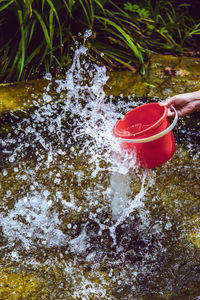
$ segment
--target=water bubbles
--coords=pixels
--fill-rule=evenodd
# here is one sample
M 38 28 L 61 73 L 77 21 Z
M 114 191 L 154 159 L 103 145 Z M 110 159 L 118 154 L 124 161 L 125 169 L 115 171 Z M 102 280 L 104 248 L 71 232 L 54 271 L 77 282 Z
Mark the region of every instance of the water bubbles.
M 34 192 L 30 195 L 18 200 L 13 209 L 9 211 L 7 215 L 0 214 L 0 220 L 3 220 L 2 225 L 3 230 L 4 234 L 10 242 L 22 242 L 25 248 L 36 245 L 41 239 L 42 243 L 44 246 L 44 240 L 47 247 L 51 247 L 57 245 L 61 245 L 66 243 L 66 237 L 58 227 L 60 222 L 58 216 L 56 212 L 51 212 L 49 203 L 53 204 L 47 200 L 49 194 L 48 191 L 43 191 L 43 193 Z
M 7 190 L 6 195 L 7 197 L 11 196 L 12 192 L 9 190 Z
M 46 73 L 44 77 L 44 79 L 51 81 L 52 80 L 52 76 L 51 73 Z
M 8 174 L 7 170 L 4 169 L 3 172 L 3 176 L 6 176 Z
M 75 238 L 70 240 L 69 242 L 70 248 L 72 252 L 80 253 L 81 254 L 85 252 L 87 248 L 87 234 L 85 230 L 85 226 L 84 228 L 79 236 Z
M 13 155 L 11 156 L 10 156 L 8 160 L 9 160 L 10 163 L 13 163 L 15 160 L 15 156 Z
M 168 230 L 170 230 L 172 226 L 172 224 L 169 220 L 165 225 L 165 229 Z
M 52 101 L 52 97 L 49 95 L 43 94 L 43 100 L 47 103 L 51 102 Z
M 92 35 L 92 31 L 90 30 L 86 30 L 84 34 L 84 36 L 83 45 L 84 45 L 87 39 Z
M 12 251 L 11 256 L 13 260 L 17 261 L 19 257 L 18 253 L 16 251 Z

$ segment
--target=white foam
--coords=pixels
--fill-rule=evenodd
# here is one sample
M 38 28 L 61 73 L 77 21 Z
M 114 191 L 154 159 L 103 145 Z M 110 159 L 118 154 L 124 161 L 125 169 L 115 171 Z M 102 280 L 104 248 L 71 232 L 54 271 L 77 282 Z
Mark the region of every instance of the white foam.
M 21 242 L 24 247 L 28 250 L 32 247 L 40 244 L 44 244 L 48 247 L 59 245 L 66 245 L 66 237 L 59 228 L 60 222 L 58 215 L 54 210 L 53 213 L 50 209 L 50 199 L 48 201 L 49 191 L 45 190 L 42 193 L 34 192 L 28 196 L 24 197 L 16 202 L 14 208 L 10 210 L 7 214 L 0 214 L 0 218 L 2 229 L 5 235 L 10 243 L 16 242 L 15 243 Z

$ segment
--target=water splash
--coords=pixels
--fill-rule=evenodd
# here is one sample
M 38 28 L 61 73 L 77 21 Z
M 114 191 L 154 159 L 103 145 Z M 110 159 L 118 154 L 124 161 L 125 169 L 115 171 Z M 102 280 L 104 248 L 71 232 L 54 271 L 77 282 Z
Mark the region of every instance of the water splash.
M 56 212 L 51 212 L 50 209 L 52 205 L 52 201 L 48 199 L 49 193 L 48 189 L 40 193 L 33 191 L 31 195 L 24 197 L 17 202 L 12 210 L 10 210 L 8 215 L 4 217 L 1 213 L 0 220 L 1 224 L 4 234 L 8 239 L 11 244 L 20 242 L 26 250 L 30 250 L 33 246 L 37 247 L 40 244 L 47 247 L 52 247 L 58 245 L 66 245 L 66 237 L 59 228 L 60 221 Z
M 52 79 L 49 73 L 45 78 L 50 81 L 39 104 L 35 100 L 34 104 L 37 108 L 32 114 L 17 124 L 14 130 L 14 137 L 9 133 L 6 141 L 1 141 L 5 145 L 3 151 L 7 156 L 7 162 L 15 167 L 15 170 L 19 170 L 15 176 L 26 182 L 26 188 L 25 195 L 21 198 L 19 193 L 14 195 L 17 191 L 7 190 L 3 203 L 5 212 L 0 215 L 3 233 L 11 241 L 20 241 L 26 249 L 36 242 L 49 247 L 62 244 L 68 240 L 59 228 L 61 222 L 59 218 L 59 210 L 64 214 L 69 213 L 69 208 L 75 211 L 83 210 L 87 212 L 89 204 L 103 211 L 109 204 L 112 211 L 113 218 L 120 216 L 115 226 L 108 228 L 115 242 L 115 230 L 117 225 L 123 222 L 136 207 L 142 206 L 142 199 L 145 193 L 144 186 L 146 175 L 142 178 L 142 184 L 140 192 L 132 199 L 129 183 L 129 173 L 137 170 L 135 163 L 135 152 L 131 155 L 120 147 L 120 143 L 114 136 L 112 130 L 117 118 L 122 116 L 122 109 L 121 104 L 113 104 L 112 99 L 107 99 L 104 91 L 104 87 L 108 79 L 105 68 L 92 64 L 86 63 L 85 58 L 87 54 L 87 49 L 85 45 L 87 38 L 91 35 L 91 31 L 87 31 L 84 36 L 84 43 L 75 51 L 72 66 L 67 72 L 65 80 L 56 80 L 57 90 L 61 98 L 55 99 L 47 93 Z M 85 180 L 94 180 L 94 187 L 89 186 L 85 189 L 86 205 L 84 209 L 80 206 L 80 202 L 76 195 L 76 188 L 70 191 L 70 182 L 62 178 L 73 171 L 73 177 L 80 181 L 79 186 Z M 106 199 L 105 203 L 100 204 L 98 200 L 92 201 L 91 192 L 94 196 L 96 191 Z M 6 204 L 12 196 L 16 198 L 16 202 L 11 210 L 6 209 Z M 99 185 L 98 180 L 103 174 L 108 172 L 112 175 L 104 183 L 101 178 Z M 30 166 L 26 158 L 30 153 L 35 163 L 34 167 Z M 69 199 L 63 199 L 63 189 L 67 189 Z M 59 209 L 52 211 L 52 203 L 59 203 Z M 87 176 L 85 170 L 80 171 L 84 163 L 89 167 Z M 51 181 L 55 186 L 54 193 L 48 186 Z M 129 104 L 123 104 L 123 109 L 128 110 Z M 2 178 L 7 172 L 5 168 L 2 173 Z M 45 177 L 49 178 L 45 184 Z M 101 221 L 97 221 L 102 227 Z M 76 166 L 78 160 L 80 165 Z M 57 198 L 59 192 L 61 197 Z M 104 229 L 109 227 L 104 225 Z M 79 192 L 80 188 L 76 187 Z M 76 242 L 72 241 L 71 245 Z M 81 239 L 81 235 L 77 239 Z

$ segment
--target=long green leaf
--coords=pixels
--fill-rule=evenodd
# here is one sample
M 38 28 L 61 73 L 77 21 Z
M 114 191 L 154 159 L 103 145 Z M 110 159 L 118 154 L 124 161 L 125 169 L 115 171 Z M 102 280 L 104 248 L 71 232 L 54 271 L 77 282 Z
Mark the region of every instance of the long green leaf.
M 118 62 L 122 65 L 126 66 L 130 69 L 133 70 L 133 69 L 135 70 L 133 66 L 132 66 L 126 61 L 125 60 L 126 57 L 123 53 L 121 56 L 123 59 L 120 58 L 117 52 L 116 54 L 114 51 L 110 51 L 105 49 L 104 52 L 103 50 L 104 56 L 101 58 L 104 59 L 107 57 L 113 58 L 112 59 L 113 61 L 117 61 Z M 100 55 L 101 55 L 101 52 L 94 48 L 92 48 L 94 51 Z
M 62 49 L 62 30 L 58 14 L 54 5 L 52 1 L 51 0 L 47 0 L 47 1 L 51 8 L 54 13 L 58 23 L 59 29 L 60 41 L 60 45 Z
M 38 20 L 35 19 L 31 25 L 30 23 L 31 27 L 30 30 L 26 30 L 29 31 L 28 43 L 29 41 L 29 44 L 31 40 L 35 29 L 36 21 Z
M 62 1 L 64 2 L 66 9 L 67 7 L 68 14 L 69 12 L 70 17 L 72 17 L 72 12 L 70 8 L 70 7 L 65 0 Z
M 53 20 L 54 14 L 52 9 L 51 7 L 49 14 L 49 33 L 51 44 L 52 46 L 53 44 L 53 39 L 54 31 Z M 51 48 L 50 51 L 50 62 L 52 62 L 53 50 L 53 48 Z
M 26 60 L 25 62 L 25 66 L 28 66 L 31 61 L 33 60 L 36 55 L 38 55 L 38 54 L 44 45 L 44 42 L 42 42 L 42 43 L 38 45 L 39 46 L 35 48 L 33 52 L 32 50 L 32 52 Z
M 42 0 L 42 13 L 44 9 L 44 7 L 46 0 Z
M 4 51 L 3 55 L 1 55 L 1 61 L 0 75 L 4 75 L 5 71 L 6 72 L 9 65 L 12 59 L 12 57 L 13 56 L 9 55 L 9 46 L 8 44 L 5 48 L 4 46 L 3 53 Z M 0 54 L 3 54 L 2 53 L 2 49 L 1 47 Z
M 83 0 L 79 0 L 80 3 L 84 11 L 87 21 L 87 23 L 90 29 L 91 29 L 91 25 L 90 18 L 89 16 L 86 8 L 82 1 Z
M 102 5 L 100 1 L 96 0 L 93 1 L 100 7 L 104 14 L 105 14 L 105 10 L 103 5 Z
M 9 6 L 11 5 L 9 4 L 11 4 L 16 0 L 13 0 L 9 1 L 10 2 L 3 4 L 5 5 L 0 6 L 0 12 L 4 10 Z M 5 0 L 0 0 L 0 4 L 3 2 L 5 2 Z
M 49 49 L 52 49 L 52 46 L 50 38 L 47 27 L 46 26 L 41 16 L 38 12 L 38 11 L 34 9 L 33 11 L 38 19 L 40 23 L 43 30 L 43 31 L 47 45 L 48 45 Z
M 72 19 L 73 14 L 72 16 L 72 9 L 73 5 L 75 2 L 75 0 L 71 0 L 67 1 L 70 3 L 68 5 L 66 1 L 67 0 L 61 0 L 64 2 L 65 6 L 66 7 L 69 14 Z
M 91 0 L 90 2 L 90 6 L 91 18 L 91 28 L 89 29 L 92 29 L 94 24 L 94 17 L 95 17 L 93 5 Z
M 54 10 L 50 9 L 49 16 L 49 34 L 51 43 L 53 46 L 53 36 L 54 32 L 53 19 L 54 16 L 53 11 Z
M 52 1 L 50 0 L 46 0 L 54 13 L 56 17 L 58 24 L 60 24 L 60 22 L 58 14 Z
M 21 57 L 19 61 L 19 66 L 18 81 L 21 77 L 21 75 L 24 67 L 25 57 L 25 48 L 26 50 L 25 41 L 25 35 L 23 21 L 22 15 L 22 11 L 20 10 L 18 10 L 18 14 L 20 26 L 21 34 L 21 44 L 20 42 L 21 48 Z
M 99 20 L 101 20 L 109 24 L 114 27 L 114 28 L 118 30 L 125 39 L 127 41 L 127 45 L 128 45 L 135 55 L 139 60 L 142 65 L 144 66 L 144 62 L 142 53 L 141 52 L 138 48 L 133 42 L 130 37 L 120 26 L 109 19 L 103 17 L 97 16 L 95 17 Z
M 10 69 L 9 68 L 9 72 L 6 78 L 6 80 L 10 80 L 10 79 L 13 75 L 14 70 L 17 68 L 18 61 L 20 53 L 19 48 L 16 53 L 14 54 L 16 55 L 12 55 L 12 58 L 14 58 Z M 17 77 L 17 76 L 15 76 L 14 78 L 16 81 Z M 15 49 L 13 49 L 12 52 L 14 52 L 13 50 Z
M 49 48 L 46 44 L 46 47 L 40 60 L 36 68 L 37 71 L 38 69 L 42 64 L 48 54 Z
M 95 41 L 92 46 L 92 49 L 96 51 L 96 52 L 99 51 L 99 53 L 103 53 L 107 52 L 112 53 L 119 57 L 120 58 L 130 62 L 132 61 L 133 63 L 134 59 L 133 55 L 129 52 L 129 53 L 126 51 L 118 49 L 116 47 L 109 45 L 106 43 L 98 42 Z

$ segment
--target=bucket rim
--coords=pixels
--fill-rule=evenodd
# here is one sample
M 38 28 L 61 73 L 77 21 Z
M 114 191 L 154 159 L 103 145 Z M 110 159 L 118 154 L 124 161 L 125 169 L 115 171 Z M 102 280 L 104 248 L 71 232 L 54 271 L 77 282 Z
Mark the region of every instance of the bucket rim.
M 170 126 L 161 132 L 154 135 L 146 138 L 132 139 L 118 137 L 119 139 L 119 140 L 130 143 L 144 143 L 156 140 L 164 136 L 170 132 L 171 131 L 172 131 L 176 124 L 178 120 L 178 114 L 175 108 L 171 105 L 171 107 L 174 111 L 175 112 L 175 116 L 173 121 Z
M 123 119 L 117 121 L 113 129 L 115 136 L 120 138 L 127 139 L 136 138 L 144 134 L 145 134 L 153 129 L 157 128 L 167 116 L 168 114 L 168 110 L 166 106 L 160 105 L 160 103 L 158 102 L 154 102 L 150 103 L 146 103 L 142 105 L 136 107 L 129 111 L 124 115 Z M 162 108 L 163 108 L 163 113 L 159 119 L 153 124 L 146 128 L 140 131 L 133 134 L 126 134 L 120 133 L 119 135 L 117 128 L 118 124 L 123 120 L 127 118 L 128 115 L 132 113 L 133 109 L 135 111 L 142 109 L 140 108 L 145 106 L 158 106 Z

